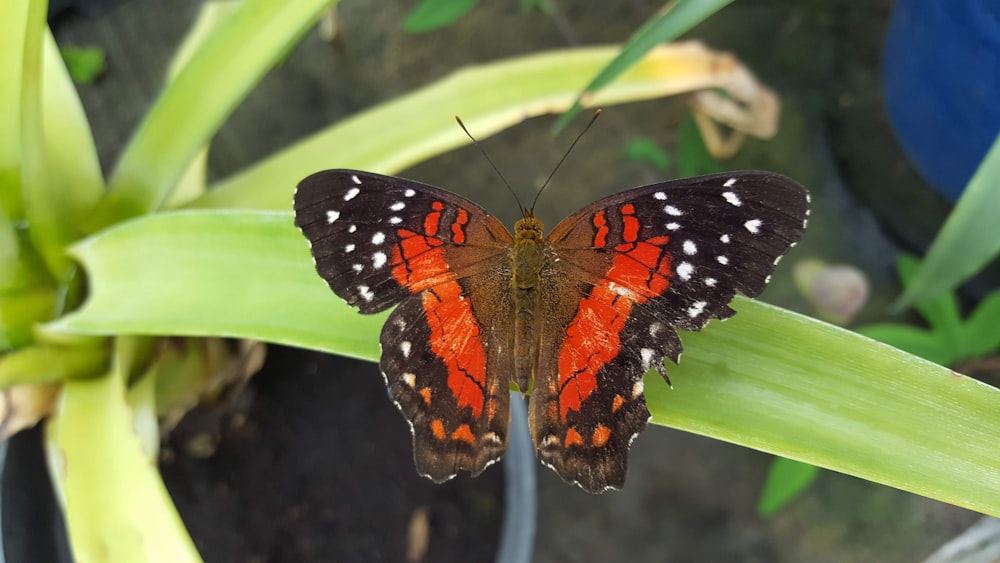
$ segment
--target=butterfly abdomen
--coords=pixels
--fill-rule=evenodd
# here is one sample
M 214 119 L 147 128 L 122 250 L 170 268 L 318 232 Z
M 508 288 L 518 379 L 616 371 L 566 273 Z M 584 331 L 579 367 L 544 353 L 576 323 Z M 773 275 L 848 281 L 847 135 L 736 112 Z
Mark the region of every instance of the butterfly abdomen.
M 542 234 L 544 229 L 542 222 L 536 219 L 527 211 L 524 217 L 515 224 L 515 241 L 511 255 L 512 259 L 511 295 L 514 306 L 514 348 L 515 352 L 513 381 L 517 384 L 522 393 L 527 393 L 536 370 L 541 332 L 541 273 L 545 265 L 546 257 L 544 250 Z

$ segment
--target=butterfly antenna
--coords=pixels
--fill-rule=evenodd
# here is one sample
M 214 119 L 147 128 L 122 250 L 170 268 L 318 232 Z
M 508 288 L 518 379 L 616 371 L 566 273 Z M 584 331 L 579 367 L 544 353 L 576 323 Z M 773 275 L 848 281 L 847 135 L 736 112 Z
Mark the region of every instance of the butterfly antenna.
M 525 210 L 517 195 L 499 169 L 474 137 L 468 130 L 462 121 L 456 114 L 455 118 L 458 124 L 489 163 L 508 189 L 515 199 L 520 210 Z
M 538 191 L 531 205 L 532 210 L 538 198 L 563 163 L 567 158 L 575 146 L 590 128 L 596 120 L 602 114 L 602 109 L 598 108 L 595 112 L 593 116 L 586 126 L 578 135 L 554 168 L 542 186 Z

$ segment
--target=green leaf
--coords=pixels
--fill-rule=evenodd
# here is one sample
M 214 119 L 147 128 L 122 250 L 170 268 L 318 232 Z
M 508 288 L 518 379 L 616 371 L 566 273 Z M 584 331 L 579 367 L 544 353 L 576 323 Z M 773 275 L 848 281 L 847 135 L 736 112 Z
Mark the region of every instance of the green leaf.
M 151 109 L 124 151 L 110 181 L 110 191 L 87 223 L 90 233 L 124 219 L 159 209 L 166 201 L 193 159 L 242 99 L 272 65 L 277 62 L 330 4 L 330 0 L 305 0 L 294 2 L 274 2 L 270 0 L 247 0 L 236 13 L 226 19 L 195 53 Z
M 417 6 L 412 10 L 404 23 L 404 30 L 409 33 L 424 33 L 446 27 L 470 11 L 476 4 L 478 0 L 421 0 Z
M 240 337 L 253 335 L 267 341 L 309 348 L 336 347 L 347 355 L 371 359 L 378 354 L 377 340 L 370 337 L 378 332 L 385 316 L 361 316 L 331 294 L 325 283 L 316 275 L 305 241 L 293 226 L 291 213 L 257 212 L 190 211 L 155 215 L 113 227 L 73 247 L 71 252 L 102 278 L 100 282 L 91 277 L 91 294 L 82 311 L 63 318 L 67 328 L 100 334 L 111 325 L 120 328 L 107 334 L 183 335 Z M 331 342 L 330 326 L 344 329 Z M 140 284 L 123 293 L 121 288 L 135 283 Z M 159 260 L 149 260 L 148 256 L 161 256 Z
M 189 207 L 288 210 L 295 184 L 310 173 L 327 168 L 353 168 L 391 174 L 433 156 L 468 143 L 468 139 L 454 123 L 456 113 L 481 139 L 531 117 L 564 110 L 587 78 L 615 55 L 617 49 L 610 47 L 591 47 L 544 52 L 464 69 L 415 92 L 352 116 L 308 138 L 221 182 Z M 655 98 L 678 93 L 679 81 L 674 69 L 680 57 L 688 56 L 669 49 L 656 49 L 615 83 L 589 101 L 596 105 L 607 105 Z
M 0 294 L 17 287 L 20 254 L 18 237 L 13 223 L 7 215 L 2 205 L 0 205 Z
M 63 60 L 73 81 L 78 84 L 91 84 L 105 71 L 105 54 L 103 50 L 97 47 L 75 47 L 67 46 L 60 49 Z
M 722 167 L 711 155 L 692 116 L 688 113 L 682 121 L 678 134 L 678 177 L 682 178 L 724 171 Z
M 8 350 L 20 348 L 29 344 L 34 340 L 33 332 L 35 323 L 50 319 L 54 316 L 56 304 L 56 290 L 50 286 L 41 284 L 36 286 L 21 288 L 0 294 L 0 352 Z
M 20 384 L 35 384 L 91 377 L 106 373 L 108 366 L 108 351 L 101 341 L 88 345 L 64 346 L 40 346 L 28 347 L 0 358 L 0 389 Z
M 67 518 L 67 526 L 75 561 L 131 562 L 142 561 L 171 563 L 201 561 L 182 523 L 156 470 L 156 465 L 147 458 L 133 429 L 133 414 L 125 401 L 124 366 L 118 365 L 108 375 L 90 379 L 66 381 L 58 411 L 47 424 L 49 465 L 56 481 L 60 485 Z
M 860 327 L 855 330 L 858 334 L 863 335 L 943 366 L 952 365 L 958 358 L 954 349 L 947 341 L 935 333 L 909 325 L 885 323 L 887 324 L 873 324 Z
M 13 220 L 23 218 L 23 207 L 21 194 L 22 126 L 22 80 L 24 60 L 25 34 L 28 20 L 29 2 L 19 1 L 5 3 L 3 17 L 0 17 L 0 75 L 3 79 L 0 83 L 0 131 L 4 131 L 0 138 L 0 208 L 8 218 Z M 4 263 L 0 267 L 7 267 Z
M 770 516 L 785 506 L 807 488 L 815 479 L 820 470 L 815 466 L 777 456 L 773 461 L 758 502 L 757 511 L 761 516 Z
M 168 68 L 168 76 L 171 83 L 190 60 L 204 42 L 211 37 L 214 31 L 237 12 L 241 6 L 240 2 L 228 1 L 226 2 L 208 2 L 202 5 L 197 18 L 177 50 Z M 176 186 L 165 204 L 167 208 L 179 207 L 203 195 L 206 190 L 206 176 L 208 153 L 208 144 L 201 148 L 178 181 Z
M 959 346 L 961 320 L 957 300 L 951 292 L 922 300 L 916 304 L 916 308 L 927 321 L 935 335 L 951 348 L 956 356 Z M 897 260 L 897 265 L 904 290 L 912 285 L 914 278 L 920 270 L 920 261 L 909 255 L 900 255 Z
M 584 99 L 612 82 L 638 61 L 642 59 L 648 51 L 660 43 L 673 40 L 733 1 L 731 0 L 674 0 L 669 2 L 652 18 L 636 31 L 622 47 L 619 53 L 613 60 L 600 70 L 577 97 L 570 109 L 557 121 L 554 130 L 559 131 L 574 118 L 582 108 Z
M 23 134 L 24 138 L 24 171 L 23 190 L 25 211 L 30 227 L 30 236 L 55 279 L 65 281 L 71 274 L 71 265 L 64 252 L 65 246 L 81 237 L 82 220 L 91 212 L 103 192 L 103 179 L 96 149 L 83 108 L 51 34 L 43 25 L 38 32 L 38 43 L 34 44 L 35 33 L 29 32 L 26 42 Z
M 661 172 L 665 172 L 669 169 L 670 161 L 669 154 L 650 138 L 639 138 L 631 141 L 626 145 L 624 153 L 627 159 L 642 162 L 650 165 Z
M 961 329 L 961 334 L 959 340 L 961 347 L 961 358 L 972 358 L 979 357 L 995 352 L 1000 345 L 1000 289 L 992 293 L 983 300 L 971 314 Z
M 1000 252 L 1000 223 L 997 219 L 997 211 L 1000 207 L 1000 135 L 996 140 L 970 181 L 957 204 L 930 247 L 919 271 L 894 306 L 904 308 L 951 290 L 971 277 Z
M 646 398 L 655 422 L 709 436 L 868 479 L 989 514 L 1000 515 L 1000 448 L 996 448 L 996 428 L 1000 426 L 1000 391 L 939 366 L 845 330 L 748 299 L 739 298 L 732 304 L 739 314 L 724 323 L 711 323 L 703 333 L 683 333 L 685 352 L 680 366 L 670 366 L 673 391 L 653 371 L 645 377 Z M 315 272 L 305 241 L 293 226 L 291 213 L 199 211 L 160 214 L 129 222 L 83 241 L 72 250 L 88 271 L 93 294 L 80 310 L 51 324 L 48 329 L 98 334 L 170 334 L 250 337 L 375 360 L 378 355 L 378 336 L 384 315 L 358 316 L 332 294 Z

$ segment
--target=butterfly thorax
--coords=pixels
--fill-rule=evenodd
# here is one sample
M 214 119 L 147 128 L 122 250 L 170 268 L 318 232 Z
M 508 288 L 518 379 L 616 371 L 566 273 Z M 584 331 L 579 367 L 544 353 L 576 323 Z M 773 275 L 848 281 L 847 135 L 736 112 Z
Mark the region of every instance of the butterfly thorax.
M 525 210 L 524 217 L 515 224 L 515 240 L 511 253 L 512 264 L 511 289 L 512 302 L 515 310 L 514 342 L 515 358 L 513 379 L 517 384 L 522 393 L 530 392 L 530 384 L 534 377 L 538 359 L 539 339 L 541 334 L 540 285 L 541 274 L 546 260 L 544 249 L 543 234 L 544 226 L 542 222 L 535 218 L 531 210 Z

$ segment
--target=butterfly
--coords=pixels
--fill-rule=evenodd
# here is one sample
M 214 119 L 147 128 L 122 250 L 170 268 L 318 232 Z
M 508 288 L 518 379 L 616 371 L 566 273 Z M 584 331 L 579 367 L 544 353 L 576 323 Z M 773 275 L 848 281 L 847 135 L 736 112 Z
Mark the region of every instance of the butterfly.
M 600 199 L 567 217 L 548 233 L 529 207 L 511 232 L 495 217 L 469 199 L 416 181 L 353 170 L 326 170 L 302 179 L 294 196 L 295 223 L 309 241 L 317 271 L 337 296 L 367 315 L 395 307 L 381 330 L 381 368 L 391 397 L 412 427 L 416 469 L 437 483 L 466 471 L 475 476 L 504 455 L 508 437 L 510 389 L 530 394 L 529 421 L 537 457 L 567 481 L 593 493 L 624 486 L 630 444 L 651 419 L 643 394 L 643 374 L 653 368 L 669 383 L 663 360 L 678 362 L 683 347 L 675 329 L 699 331 L 712 319 L 725 319 L 736 313 L 728 306 L 735 293 L 756 297 L 764 288 L 780 258 L 799 240 L 807 221 L 809 199 L 806 190 L 790 178 L 767 172 L 743 171 L 656 183 Z

